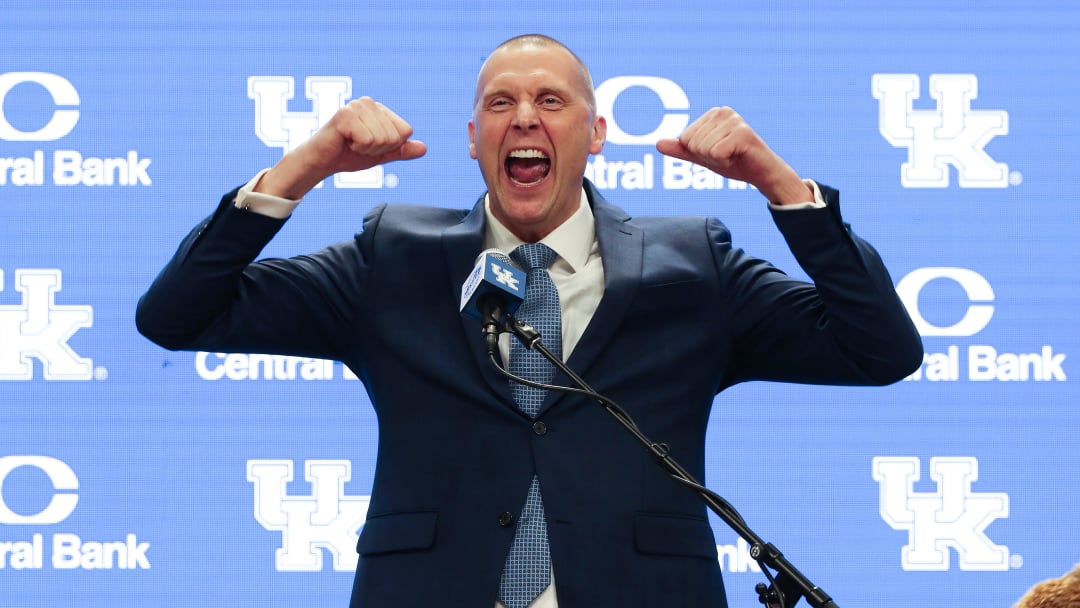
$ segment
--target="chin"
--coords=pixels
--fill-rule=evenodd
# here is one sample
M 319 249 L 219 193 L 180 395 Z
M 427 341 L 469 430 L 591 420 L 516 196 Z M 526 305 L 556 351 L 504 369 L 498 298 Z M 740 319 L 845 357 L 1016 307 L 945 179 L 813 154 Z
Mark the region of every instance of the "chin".
M 543 188 L 543 183 L 537 186 L 523 187 L 514 183 L 502 189 L 500 200 L 508 215 L 535 215 L 541 213 L 542 209 L 549 206 L 553 195 L 548 188 Z

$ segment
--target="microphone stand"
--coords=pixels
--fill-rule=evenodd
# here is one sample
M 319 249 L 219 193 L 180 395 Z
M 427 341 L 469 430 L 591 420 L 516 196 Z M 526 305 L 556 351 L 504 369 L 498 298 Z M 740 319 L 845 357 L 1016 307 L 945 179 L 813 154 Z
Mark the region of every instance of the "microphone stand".
M 567 375 L 582 391 L 534 383 L 509 374 L 496 363 L 491 348 L 488 353 L 497 368 L 513 380 L 535 387 L 584 393 L 595 399 L 651 452 L 657 462 L 671 477 L 695 490 L 710 509 L 750 545 L 750 556 L 762 566 L 762 571 L 771 584 L 758 583 L 755 588 L 760 603 L 770 608 L 793 608 L 803 596 L 812 608 L 838 608 L 831 598 L 794 567 L 773 544 L 765 542 L 753 532 L 734 508 L 726 500 L 703 486 L 671 456 L 669 445 L 652 441 L 640 431 L 626 412 L 614 402 L 593 390 L 589 385 L 543 345 L 540 333 L 528 324 L 507 315 L 505 328 L 513 334 L 528 348 L 539 352 L 558 369 Z M 774 579 L 769 567 L 778 573 Z

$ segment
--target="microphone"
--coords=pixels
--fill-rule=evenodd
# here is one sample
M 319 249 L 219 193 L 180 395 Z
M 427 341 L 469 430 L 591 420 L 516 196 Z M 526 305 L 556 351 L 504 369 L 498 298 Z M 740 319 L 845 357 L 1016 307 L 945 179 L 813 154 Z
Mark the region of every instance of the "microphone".
M 493 355 L 497 348 L 498 336 L 507 316 L 517 310 L 524 297 L 526 276 L 523 271 L 514 266 L 510 258 L 503 252 L 497 249 L 487 249 L 478 256 L 472 272 L 463 284 L 460 303 L 460 311 L 465 315 L 481 320 L 488 356 Z

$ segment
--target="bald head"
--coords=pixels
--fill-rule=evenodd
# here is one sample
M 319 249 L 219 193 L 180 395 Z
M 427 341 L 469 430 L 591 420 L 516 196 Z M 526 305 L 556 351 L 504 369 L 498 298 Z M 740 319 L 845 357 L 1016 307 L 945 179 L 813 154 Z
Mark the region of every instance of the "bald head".
M 525 34 L 507 40 L 496 47 L 485 61 L 478 74 L 476 90 L 474 98 L 474 108 L 479 101 L 483 85 L 485 70 L 491 58 L 504 51 L 523 49 L 542 49 L 565 53 L 571 57 L 580 71 L 582 89 L 587 105 L 594 114 L 596 107 L 593 82 L 590 72 L 584 62 L 564 44 L 553 38 L 540 34 Z

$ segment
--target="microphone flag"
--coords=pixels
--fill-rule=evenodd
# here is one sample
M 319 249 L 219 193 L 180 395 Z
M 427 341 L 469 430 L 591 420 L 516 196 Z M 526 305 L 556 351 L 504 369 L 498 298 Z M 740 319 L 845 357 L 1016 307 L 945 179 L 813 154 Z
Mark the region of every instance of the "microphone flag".
M 479 305 L 481 300 L 490 295 L 501 297 L 505 304 L 503 310 L 505 314 L 510 314 L 517 310 L 524 298 L 526 277 L 525 272 L 513 265 L 509 256 L 497 249 L 489 249 L 482 252 L 478 257 L 472 272 L 463 284 L 460 303 L 460 311 L 470 317 L 483 320 Z M 503 319 L 496 320 L 501 324 Z

